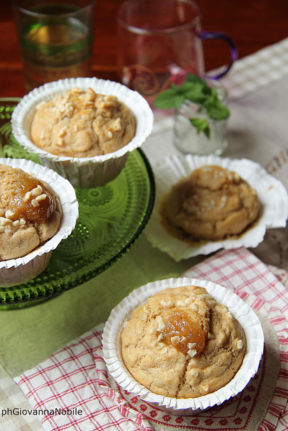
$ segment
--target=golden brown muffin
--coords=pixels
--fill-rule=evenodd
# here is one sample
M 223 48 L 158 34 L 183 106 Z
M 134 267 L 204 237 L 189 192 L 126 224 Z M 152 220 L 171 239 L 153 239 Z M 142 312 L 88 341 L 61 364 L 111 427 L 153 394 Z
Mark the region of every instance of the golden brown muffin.
M 78 157 L 91 157 L 114 152 L 127 144 L 134 137 L 136 128 L 136 121 L 134 116 L 127 106 L 120 102 L 116 96 L 97 94 L 90 88 L 86 91 L 82 90 L 78 88 L 74 88 L 54 97 L 49 101 L 40 103 L 37 107 L 32 121 L 31 130 L 31 137 L 34 144 L 40 148 L 48 152 L 59 156 Z
M 180 239 L 195 241 L 203 240 L 206 241 L 221 240 L 231 236 L 240 235 L 259 218 L 261 209 L 261 205 L 254 189 L 243 179 L 235 172 L 223 168 L 218 166 L 210 165 L 195 169 L 189 177 L 182 180 L 174 186 L 168 194 L 164 198 L 160 210 L 161 218 L 163 225 L 167 228 L 169 232 L 175 235 Z
M 121 335 L 121 350 L 124 363 L 131 375 L 141 384 L 154 393 L 175 398 L 192 398 L 202 396 L 215 391 L 224 386 L 231 380 L 241 366 L 246 350 L 246 340 L 244 332 L 238 321 L 232 316 L 227 307 L 218 303 L 204 288 L 195 286 L 168 288 L 152 296 L 142 305 L 135 309 L 129 320 L 125 322 Z
M 5 260 L 24 256 L 42 244 L 55 235 L 59 228 L 62 217 L 62 210 L 61 205 L 57 196 L 47 184 L 31 176 L 20 169 L 13 168 L 7 165 L 0 165 L 0 259 Z

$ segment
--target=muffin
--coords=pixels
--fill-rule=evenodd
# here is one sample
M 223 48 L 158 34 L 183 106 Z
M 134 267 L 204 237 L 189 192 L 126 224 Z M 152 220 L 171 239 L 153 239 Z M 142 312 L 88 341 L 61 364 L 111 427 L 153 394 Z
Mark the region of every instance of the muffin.
M 155 407 L 175 415 L 190 415 L 198 411 L 220 404 L 241 392 L 256 373 L 263 353 L 264 337 L 260 321 L 252 309 L 231 290 L 210 281 L 185 277 L 153 281 L 134 290 L 112 310 L 103 330 L 103 355 L 110 377 L 110 381 L 113 388 L 120 386 L 122 395 L 128 400 L 136 396 Z
M 120 102 L 117 97 L 109 95 L 96 94 L 93 89 L 83 90 L 79 88 L 73 88 L 55 96 L 49 101 L 40 103 L 36 108 L 31 127 L 31 137 L 34 144 L 40 148 L 51 153 L 59 156 L 78 157 L 91 157 L 114 152 L 128 144 L 135 135 L 136 125 L 136 121 L 134 116 L 127 106 Z
M 0 268 L 0 286 L 9 286 L 27 282 L 38 275 L 47 267 L 53 250 L 57 248 L 60 242 L 69 236 L 74 228 L 78 217 L 78 204 L 74 188 L 69 182 L 55 172 L 40 165 L 24 159 L 0 159 Z
M 121 335 L 121 352 L 124 363 L 128 370 L 135 379 L 152 392 L 166 397 L 181 398 L 193 398 L 202 396 L 215 391 L 224 386 L 231 380 L 241 366 L 246 350 L 246 340 L 244 331 L 238 321 L 232 316 L 227 307 L 218 303 L 203 287 L 191 286 L 185 286 L 176 288 L 168 288 L 150 297 L 146 302 L 135 309 L 131 316 L 125 323 Z
M 138 93 L 118 83 L 94 78 L 70 78 L 48 83 L 35 89 L 26 95 L 16 107 L 12 115 L 12 132 L 18 142 L 27 150 L 36 154 L 44 165 L 50 167 L 70 181 L 75 187 L 86 188 L 97 187 L 103 185 L 117 177 L 123 168 L 130 152 L 141 146 L 152 131 L 153 119 L 153 113 L 145 99 Z
M 288 214 L 288 197 L 287 190 L 281 182 L 271 175 L 260 165 L 252 160 L 244 159 L 233 159 L 218 157 L 213 155 L 205 156 L 172 154 L 152 164 L 157 192 L 155 201 L 155 205 L 148 224 L 145 230 L 145 234 L 150 243 L 155 247 L 166 253 L 176 261 L 202 255 L 208 255 L 220 249 L 230 249 L 242 247 L 250 248 L 257 247 L 263 240 L 268 229 L 286 226 Z M 189 179 L 191 174 L 202 167 L 216 166 L 226 171 L 233 172 L 233 177 L 241 177 L 250 186 L 251 194 L 251 207 L 256 212 L 260 205 L 259 215 L 253 222 L 252 211 L 245 219 L 252 222 L 240 233 L 228 233 L 223 239 L 209 240 L 211 229 L 211 223 L 209 228 L 209 219 L 205 219 L 206 225 L 203 222 L 201 235 L 198 234 L 198 229 L 194 229 L 186 234 L 182 227 L 175 227 L 174 221 L 178 222 L 175 207 L 181 208 L 181 201 L 174 193 L 175 204 L 173 208 L 173 197 L 168 198 L 169 194 L 173 196 L 174 188 Z M 183 221 L 187 221 L 189 231 L 191 227 L 190 219 L 195 220 L 196 209 L 192 209 L 192 216 L 185 208 L 185 212 L 181 209 L 181 225 L 185 227 Z M 227 205 L 226 198 L 219 197 L 219 212 L 215 206 L 217 216 L 226 210 Z M 169 211 L 173 219 L 167 219 L 167 209 L 165 208 L 167 199 L 171 201 Z M 208 225 L 208 236 L 204 234 Z M 210 214 L 214 217 L 212 205 Z M 244 210 L 237 215 L 243 214 Z M 199 221 L 197 225 L 201 228 Z M 216 200 L 213 205 L 217 204 Z M 217 193 L 216 189 L 213 193 Z
M 0 261 L 21 257 L 26 255 L 55 235 L 59 228 L 62 217 L 62 208 L 58 197 L 48 184 L 24 172 L 23 170 L 0 164 Z
M 200 241 L 216 241 L 241 235 L 258 219 L 261 212 L 261 206 L 256 191 L 237 173 L 215 165 L 207 165 L 194 170 L 188 177 L 178 182 L 164 197 L 160 208 L 161 222 L 168 231 L 180 239 L 191 242 Z

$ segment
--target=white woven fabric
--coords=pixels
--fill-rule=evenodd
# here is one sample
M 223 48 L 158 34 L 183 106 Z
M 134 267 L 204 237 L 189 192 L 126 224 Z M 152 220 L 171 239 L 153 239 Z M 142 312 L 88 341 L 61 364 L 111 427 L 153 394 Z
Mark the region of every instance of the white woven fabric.
M 283 77 L 288 74 L 288 38 L 278 43 L 270 46 L 261 50 L 256 53 L 239 60 L 234 64 L 229 74 L 221 80 L 228 89 L 230 98 L 237 98 L 279 80 Z

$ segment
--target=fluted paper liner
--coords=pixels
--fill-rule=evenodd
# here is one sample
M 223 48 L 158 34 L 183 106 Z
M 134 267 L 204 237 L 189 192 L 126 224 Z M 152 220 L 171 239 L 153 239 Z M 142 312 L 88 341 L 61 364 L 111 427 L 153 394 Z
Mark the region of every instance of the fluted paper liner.
M 190 414 L 198 410 L 202 410 L 220 404 L 241 392 L 246 386 L 250 380 L 257 372 L 264 348 L 264 336 L 261 324 L 256 314 L 246 303 L 230 290 L 210 281 L 187 278 L 172 278 L 149 283 L 135 290 L 118 304 L 112 311 L 105 325 L 103 333 L 103 354 L 109 373 L 122 388 L 150 403 L 154 403 L 159 407 L 175 414 Z M 215 392 L 197 398 L 179 399 L 167 397 L 153 393 L 135 380 L 128 371 L 122 361 L 120 335 L 125 321 L 129 318 L 132 311 L 139 305 L 144 303 L 147 298 L 168 287 L 173 288 L 192 285 L 204 287 L 210 295 L 220 303 L 228 307 L 233 316 L 238 320 L 245 332 L 247 343 L 247 350 L 240 369 L 229 383 Z
M 120 172 L 124 165 L 127 157 L 130 152 L 141 146 L 152 131 L 153 121 L 153 113 L 147 101 L 137 92 L 132 90 L 121 84 L 112 81 L 94 78 L 69 78 L 48 83 L 33 90 L 25 96 L 16 107 L 12 115 L 12 132 L 18 142 L 22 145 L 29 151 L 37 154 L 43 164 L 55 170 L 69 180 L 75 187 L 94 187 L 102 185 L 116 177 Z M 47 101 L 55 96 L 76 87 L 86 90 L 91 87 L 96 93 L 116 96 L 122 102 L 131 110 L 136 119 L 136 129 L 134 138 L 126 145 L 113 153 L 91 157 L 76 158 L 63 156 L 59 156 L 49 153 L 38 147 L 32 142 L 30 132 L 32 119 L 37 105 L 42 102 Z
M 8 165 L 12 167 L 21 169 L 38 179 L 47 183 L 59 198 L 63 213 L 61 224 L 57 233 L 42 245 L 26 255 L 15 259 L 0 261 L 0 286 L 7 286 L 25 282 L 33 278 L 46 268 L 49 261 L 51 253 L 58 246 L 61 241 L 69 236 L 74 228 L 79 214 L 78 209 L 78 203 L 74 189 L 68 181 L 49 168 L 40 165 L 25 159 L 12 159 L 6 158 L 0 160 L 0 164 Z
M 222 248 L 226 249 L 242 247 L 256 247 L 264 238 L 267 228 L 285 227 L 288 214 L 288 197 L 287 192 L 282 183 L 271 175 L 267 173 L 265 169 L 258 164 L 248 159 L 236 159 L 222 158 L 212 155 L 207 156 L 179 155 L 166 156 L 160 163 L 156 163 L 153 168 L 156 186 L 156 199 L 152 215 L 145 231 L 147 237 L 151 244 L 168 254 L 177 261 L 199 255 L 206 255 Z M 256 190 L 259 199 L 262 205 L 262 212 L 258 221 L 250 228 L 237 238 L 226 239 L 217 241 L 203 242 L 198 245 L 191 245 L 172 236 L 167 231 L 160 222 L 159 207 L 164 195 L 180 180 L 190 175 L 193 170 L 206 165 L 216 165 L 238 173 L 244 179 Z

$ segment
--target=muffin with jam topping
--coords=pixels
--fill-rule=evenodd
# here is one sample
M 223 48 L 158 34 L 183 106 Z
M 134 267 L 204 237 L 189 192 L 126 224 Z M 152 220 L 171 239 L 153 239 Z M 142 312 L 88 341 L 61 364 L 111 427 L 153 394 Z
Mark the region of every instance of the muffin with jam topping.
M 16 169 L 9 166 L 0 164 L 0 259 L 4 260 L 16 258 L 24 256 L 48 240 L 58 231 L 62 217 L 62 209 L 58 197 L 52 189 L 45 183 L 33 177 L 20 169 Z
M 159 292 L 148 298 L 146 302 L 136 308 L 129 319 L 125 322 L 121 335 L 121 351 L 124 364 L 135 380 L 154 393 L 173 398 L 191 398 L 200 397 L 216 391 L 227 384 L 237 372 L 241 365 L 246 352 L 246 339 L 244 331 L 239 323 L 233 316 L 225 305 L 220 304 L 209 294 L 205 288 L 196 286 L 183 286 L 175 288 L 168 288 Z
M 25 283 L 40 274 L 47 266 L 53 251 L 57 248 L 61 241 L 67 238 L 74 228 L 79 214 L 78 203 L 74 189 L 69 182 L 54 171 L 26 159 L 0 159 L 0 285 L 3 287 Z

